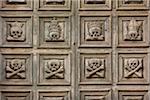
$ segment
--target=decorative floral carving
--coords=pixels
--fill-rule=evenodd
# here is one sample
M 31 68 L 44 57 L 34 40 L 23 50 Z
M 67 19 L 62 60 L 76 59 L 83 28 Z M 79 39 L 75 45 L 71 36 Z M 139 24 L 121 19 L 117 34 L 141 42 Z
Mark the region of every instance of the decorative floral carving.
M 124 25 L 124 39 L 128 41 L 133 41 L 131 40 L 137 41 L 141 41 L 143 38 L 142 33 L 143 35 L 143 22 L 139 21 L 136 21 L 135 19 L 131 19 L 133 20 L 130 20 L 130 22 L 126 22 Z
M 142 78 L 143 76 L 143 60 L 142 59 L 132 58 L 130 59 L 125 59 L 125 61 L 124 59 L 125 63 L 124 67 L 125 65 L 124 69 L 125 67 L 124 72 L 124 77 L 127 78 Z
M 48 79 L 63 79 L 64 77 L 64 61 L 63 60 L 59 60 L 55 59 L 53 60 L 46 60 L 45 63 L 45 70 L 46 74 L 45 72 L 45 78 Z
M 25 39 L 25 35 L 24 37 L 25 33 L 23 31 L 23 26 L 25 25 L 19 22 L 12 22 L 14 23 L 10 23 L 8 26 L 9 28 L 8 29 L 7 40 L 10 41 L 24 41 Z
M 104 23 L 100 23 L 99 21 L 92 21 L 94 22 L 88 22 L 87 25 L 88 32 L 87 30 L 86 40 L 98 40 L 103 41 L 104 39 Z
M 49 32 L 46 36 L 46 41 L 63 41 L 62 33 L 63 35 L 62 30 L 61 26 L 60 26 L 58 21 L 54 18 L 53 21 L 52 19 L 48 28 L 48 32 Z
M 46 0 L 46 3 L 55 4 L 64 4 L 65 2 L 65 0 Z
M 105 2 L 105 0 L 85 0 L 85 3 L 88 4 L 104 4 Z
M 104 59 L 100 59 L 96 58 L 93 59 L 93 58 L 89 59 L 86 59 L 86 78 L 104 78 L 104 66 L 105 68 L 104 61 L 105 63 Z
M 9 78 L 16 79 L 20 79 L 18 78 L 22 79 L 25 79 L 26 75 L 25 77 L 25 70 L 26 72 L 25 67 L 25 60 L 23 59 L 9 59 L 7 60 L 6 61 L 6 78 L 11 79 Z

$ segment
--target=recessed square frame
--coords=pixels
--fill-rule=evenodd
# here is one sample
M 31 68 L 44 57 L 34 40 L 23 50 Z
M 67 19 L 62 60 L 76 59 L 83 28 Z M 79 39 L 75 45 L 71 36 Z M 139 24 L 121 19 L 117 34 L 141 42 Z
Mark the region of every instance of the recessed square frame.
M 36 84 L 41 85 L 70 85 L 71 83 L 71 75 L 72 77 L 71 72 L 71 53 L 64 52 L 62 53 L 42 53 L 38 54 L 38 62 L 36 63 L 40 63 L 38 65 L 37 72 L 38 74 L 37 73 L 38 83 Z M 46 60 L 50 60 L 53 59 L 64 60 L 64 79 L 45 79 L 44 76 L 44 62 L 42 61 Z
M 112 43 L 112 32 L 111 34 L 112 30 L 111 21 L 111 16 L 110 14 L 106 12 L 106 13 L 104 12 L 103 14 L 99 13 L 90 13 L 86 12 L 88 13 L 80 13 L 78 17 L 78 23 L 79 21 L 78 26 L 78 46 L 81 47 L 111 47 Z M 105 21 L 105 29 L 106 29 L 104 34 L 105 38 L 104 41 L 86 41 L 85 38 L 86 33 L 85 32 L 85 27 L 84 22 L 86 21 L 90 21 L 91 19 L 92 21 L 95 20 Z
M 32 59 L 32 54 L 30 53 L 0 53 L 1 62 L 2 66 L 0 69 L 1 69 L 0 72 L 1 70 L 0 84 L 3 85 L 32 85 L 32 68 L 33 66 L 32 61 L 33 57 Z M 26 78 L 24 79 L 6 79 L 5 76 L 6 75 L 5 70 L 5 66 L 3 65 L 6 65 L 5 59 L 13 59 L 15 58 L 17 59 L 22 58 L 20 59 L 25 59 L 26 63 L 25 68 L 26 66 L 26 72 L 25 70 Z
M 72 32 L 71 27 L 72 29 L 71 24 L 72 26 L 71 21 L 71 17 L 70 15 L 60 14 L 55 14 L 51 15 L 39 15 L 38 21 L 39 19 L 38 27 L 39 31 L 38 29 L 38 45 L 37 43 L 38 48 L 70 48 L 71 44 L 71 36 Z M 65 25 L 64 28 L 64 41 L 54 42 L 56 41 L 52 42 L 46 42 L 44 38 L 45 38 L 44 33 L 45 35 L 44 30 L 45 28 L 44 21 L 48 21 L 47 22 L 51 20 L 49 19 L 51 19 L 54 18 L 58 19 L 58 23 L 59 21 L 63 21 Z
M 3 47 L 32 47 L 32 35 L 33 37 L 32 32 L 33 34 L 32 29 L 32 16 L 27 14 L 25 15 L 10 15 L 2 14 L 0 18 L 0 22 L 2 23 L 0 26 L 0 38 L 1 36 L 0 42 L 0 46 Z M 6 37 L 7 33 L 7 23 L 14 22 L 16 21 L 25 23 L 25 38 L 26 38 L 24 42 L 20 41 L 22 42 L 18 41 L 8 41 L 6 40 L 7 36 Z
M 132 84 L 130 85 L 137 84 L 149 84 L 149 77 L 148 79 L 149 73 L 149 66 L 148 68 L 149 64 L 149 60 L 148 53 L 145 51 L 140 51 L 136 50 L 138 51 L 134 51 L 130 50 L 132 51 L 118 51 L 117 58 L 117 63 L 118 61 L 117 65 L 117 69 L 116 67 L 117 71 L 117 84 Z M 125 62 L 123 62 L 123 58 L 127 58 L 127 59 L 131 58 L 135 58 L 135 57 L 139 59 L 139 58 L 142 59 L 143 59 L 143 70 L 144 68 L 143 73 L 143 78 L 141 79 L 136 79 L 138 78 L 134 79 L 127 79 L 123 78 L 124 71 L 123 69 L 123 65 L 121 65 Z
M 94 85 L 95 84 L 112 84 L 112 78 L 111 74 L 112 70 L 111 61 L 111 50 L 102 50 L 96 49 L 98 50 L 87 50 L 89 51 L 85 50 L 82 50 L 78 51 L 78 71 L 81 73 L 78 73 L 78 80 L 79 84 L 83 85 L 86 84 Z M 84 63 L 85 58 L 96 58 L 105 59 L 105 66 L 106 68 L 104 69 L 105 73 L 104 77 L 105 76 L 103 79 L 98 78 L 100 79 L 96 78 L 98 79 L 93 78 L 95 79 L 87 79 L 85 76 L 85 61 Z
M 117 38 L 119 39 L 116 39 L 116 43 L 118 47 L 148 47 L 149 45 L 149 36 L 148 31 L 149 33 L 149 27 L 148 29 L 149 25 L 149 17 L 147 13 L 141 13 L 139 12 L 138 16 L 137 14 L 133 14 L 133 12 L 128 12 L 130 13 L 121 13 L 117 15 L 117 24 L 118 22 L 117 27 Z M 124 41 L 123 38 L 123 27 L 122 23 L 123 25 L 122 21 L 128 21 L 132 19 L 133 18 L 135 18 L 135 20 L 143 21 L 143 40 L 141 41 Z
M 9 0 L 3 0 L 0 2 L 0 6 L 1 10 L 20 10 L 18 11 L 23 10 L 33 10 L 33 0 L 26 0 L 22 2 L 18 2 L 15 0 L 13 1 L 15 2 L 6 2 Z M 18 0 L 18 1 L 19 1 L 20 0 Z M 15 7 L 14 8 L 14 6 L 15 6 Z

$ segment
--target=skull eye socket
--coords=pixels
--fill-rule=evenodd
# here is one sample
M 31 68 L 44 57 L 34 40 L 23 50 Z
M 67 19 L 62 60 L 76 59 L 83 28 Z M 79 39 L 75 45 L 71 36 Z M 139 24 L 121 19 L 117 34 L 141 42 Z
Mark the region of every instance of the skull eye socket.
M 17 32 L 14 31 L 11 33 L 15 34 Z
M 18 34 L 21 32 L 17 31 L 17 35 Z

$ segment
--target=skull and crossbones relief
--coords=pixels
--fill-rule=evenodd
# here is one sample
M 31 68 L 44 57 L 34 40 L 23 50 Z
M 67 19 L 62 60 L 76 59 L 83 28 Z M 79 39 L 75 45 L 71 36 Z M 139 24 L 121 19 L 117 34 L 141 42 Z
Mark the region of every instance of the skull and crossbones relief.
M 56 78 L 61 79 L 65 78 L 64 77 L 64 61 L 63 60 L 59 60 L 56 59 L 52 60 L 46 60 L 45 63 L 45 70 L 46 74 L 45 72 L 45 78 L 48 79 L 58 79 Z
M 92 59 L 86 59 L 86 63 L 85 61 L 86 65 L 86 78 L 103 78 L 104 76 L 104 61 L 105 63 L 104 59 L 99 59 L 96 58 Z
M 6 60 L 6 78 L 10 79 L 8 78 L 17 79 L 18 78 L 25 79 L 25 70 L 26 72 L 25 67 L 25 60 L 23 59 L 13 59 L 9 60 L 10 59 Z
M 126 78 L 139 78 L 143 77 L 143 71 L 142 73 L 143 67 L 143 60 L 141 59 L 132 58 L 130 59 L 125 59 L 125 63 L 124 76 Z

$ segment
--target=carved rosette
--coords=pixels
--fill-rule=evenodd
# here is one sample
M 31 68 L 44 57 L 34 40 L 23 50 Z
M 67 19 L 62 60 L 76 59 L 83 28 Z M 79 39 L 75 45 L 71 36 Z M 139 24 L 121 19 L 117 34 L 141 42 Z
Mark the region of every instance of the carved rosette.
M 14 22 L 9 24 L 8 23 L 8 27 L 7 31 L 8 29 L 7 34 L 7 41 L 23 41 L 21 42 L 25 41 L 25 31 L 24 33 L 23 28 L 24 24 L 20 22 Z
M 132 58 L 130 59 L 124 59 L 124 77 L 127 78 L 142 78 L 143 76 L 143 60 L 141 59 L 136 58 Z
M 134 20 L 136 19 L 131 19 L 129 22 L 125 22 L 123 28 L 124 26 L 124 31 L 123 29 L 124 35 L 124 40 L 127 41 L 142 41 L 143 39 L 143 22 L 139 21 Z
M 25 71 L 26 73 L 25 63 L 26 65 L 25 61 L 26 63 L 25 59 L 9 59 L 7 60 L 6 61 L 6 78 L 9 79 L 25 79 L 26 78 Z
M 86 40 L 91 41 L 95 41 L 99 40 L 100 41 L 104 41 L 105 37 L 104 36 L 104 23 L 102 23 L 98 21 L 90 21 L 92 22 L 88 22 L 87 25 L 86 39 Z
M 62 60 L 52 59 L 54 60 L 46 60 L 45 63 L 45 78 L 48 79 L 64 79 L 64 61 Z
M 105 0 L 85 0 L 85 4 L 104 4 L 105 2 Z
M 104 66 L 105 68 L 105 63 L 104 65 L 105 61 L 104 59 L 92 58 L 90 59 L 86 59 L 85 62 L 86 68 L 85 66 L 86 70 L 85 68 L 86 72 L 86 78 L 104 78 L 105 77 L 105 73 L 104 68 L 105 70 Z
M 48 29 L 48 34 L 46 34 L 46 41 L 54 42 L 59 41 L 64 41 L 63 36 L 63 30 L 61 26 L 58 21 L 54 18 L 54 20 L 53 18 L 49 24 Z

